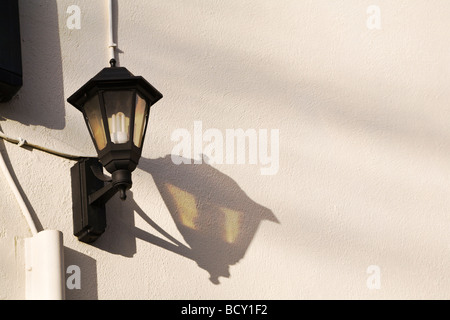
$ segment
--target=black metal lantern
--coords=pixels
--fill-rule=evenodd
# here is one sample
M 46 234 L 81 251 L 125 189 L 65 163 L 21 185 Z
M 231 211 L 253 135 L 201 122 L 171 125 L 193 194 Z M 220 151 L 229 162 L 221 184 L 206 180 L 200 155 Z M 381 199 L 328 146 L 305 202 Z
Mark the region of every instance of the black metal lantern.
M 100 164 L 94 158 L 77 164 L 72 170 L 74 212 L 74 234 L 78 236 L 81 241 L 92 242 L 103 232 L 107 222 L 97 223 L 99 215 L 104 215 L 104 204 L 118 191 L 122 200 L 126 200 L 126 191 L 132 187 L 131 172 L 135 170 L 141 154 L 149 117 L 150 107 L 162 98 L 162 94 L 142 77 L 133 75 L 125 67 L 116 67 L 113 63 L 110 68 L 105 68 L 70 97 L 67 101 L 83 113 L 88 128 L 97 151 Z M 106 179 L 101 172 L 102 165 L 112 176 Z M 86 186 L 88 180 L 96 182 Z

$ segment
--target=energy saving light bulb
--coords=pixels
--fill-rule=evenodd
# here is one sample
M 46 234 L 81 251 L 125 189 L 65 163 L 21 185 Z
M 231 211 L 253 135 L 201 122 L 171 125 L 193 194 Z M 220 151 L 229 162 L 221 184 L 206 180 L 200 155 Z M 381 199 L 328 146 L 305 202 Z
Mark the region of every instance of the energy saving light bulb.
M 128 132 L 126 123 L 130 121 L 129 120 L 122 111 L 117 113 L 112 115 L 111 122 L 111 141 L 116 144 L 122 144 L 128 142 L 129 138 L 128 136 Z

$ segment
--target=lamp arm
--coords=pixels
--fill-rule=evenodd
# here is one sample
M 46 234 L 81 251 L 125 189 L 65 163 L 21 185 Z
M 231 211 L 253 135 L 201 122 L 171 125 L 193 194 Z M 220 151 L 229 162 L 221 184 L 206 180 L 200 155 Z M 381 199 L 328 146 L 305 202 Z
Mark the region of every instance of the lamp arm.
M 104 182 L 110 182 L 112 181 L 112 177 L 108 176 L 103 174 L 102 168 L 97 165 L 91 165 L 90 168 L 92 171 L 92 172 L 96 178 Z
M 88 198 L 89 200 L 89 205 L 103 205 L 111 199 L 119 190 L 112 182 L 110 182 L 105 184 L 105 186 L 91 194 Z

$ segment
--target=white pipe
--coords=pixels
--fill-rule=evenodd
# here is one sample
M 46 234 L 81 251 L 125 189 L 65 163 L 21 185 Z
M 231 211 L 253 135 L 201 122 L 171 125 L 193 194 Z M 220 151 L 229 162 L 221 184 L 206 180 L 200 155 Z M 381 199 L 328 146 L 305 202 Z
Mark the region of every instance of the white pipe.
M 51 230 L 46 230 L 40 232 L 32 237 L 25 239 L 25 257 L 26 279 L 26 300 L 65 300 L 65 284 L 63 242 L 63 237 L 61 231 Z
M 6 164 L 3 156 L 1 152 L 0 153 L 0 167 L 2 170 L 5 177 L 8 182 L 11 189 L 21 209 L 24 216 L 33 235 L 36 235 L 38 232 L 35 224 L 32 218 L 31 214 L 26 205 L 12 177 Z
M 109 29 L 109 44 L 108 46 L 109 50 L 109 54 L 110 60 L 116 60 L 115 57 L 115 49 L 118 45 L 114 42 L 114 38 L 113 11 L 113 0 L 108 0 L 109 4 L 108 3 Z

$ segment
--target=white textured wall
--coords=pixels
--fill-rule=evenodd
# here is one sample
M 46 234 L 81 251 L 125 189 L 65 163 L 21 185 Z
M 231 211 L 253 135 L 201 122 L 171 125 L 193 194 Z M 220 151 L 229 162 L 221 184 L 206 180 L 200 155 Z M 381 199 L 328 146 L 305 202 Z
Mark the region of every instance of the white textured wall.
M 94 246 L 82 244 L 72 235 L 70 168 L 73 162 L 0 142 L 0 149 L 10 164 L 40 228 L 61 230 L 64 234 L 66 265 L 79 265 L 82 273 L 82 290 L 67 290 L 67 299 L 183 299 L 450 298 L 450 107 L 450 2 L 446 0 L 313 0 L 208 1 L 118 0 L 118 41 L 120 64 L 151 82 L 165 96 L 153 109 L 140 165 L 133 174 L 134 185 L 129 199 L 123 203 L 115 197 L 108 205 L 108 229 Z M 0 106 L 1 130 L 9 135 L 66 152 L 85 155 L 96 153 L 80 113 L 64 100 L 108 63 L 106 0 L 20 0 L 24 74 L 24 86 L 12 102 Z M 169 156 L 175 144 L 169 137 L 178 127 L 193 131 L 194 121 L 202 121 L 204 129 L 280 129 L 280 167 L 277 175 L 261 176 L 259 165 L 173 165 Z M 31 235 L 4 178 L 0 175 L 0 299 L 24 299 L 23 239 Z M 194 229 L 186 227 L 171 202 L 169 190 L 184 190 L 196 197 L 198 214 Z M 221 240 L 228 229 L 221 207 L 241 212 L 239 223 L 229 233 L 240 240 L 229 246 Z M 368 6 L 377 4 L 381 10 L 382 30 L 369 30 L 366 25 Z M 68 6 L 79 5 L 82 19 L 81 30 L 69 30 L 66 25 Z M 380 266 L 381 289 L 368 290 L 366 269 L 371 265 Z M 189 196 L 185 196 L 184 205 L 189 208 Z

